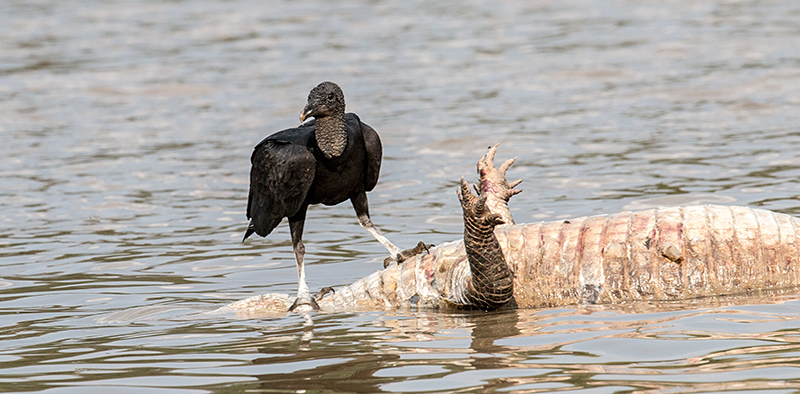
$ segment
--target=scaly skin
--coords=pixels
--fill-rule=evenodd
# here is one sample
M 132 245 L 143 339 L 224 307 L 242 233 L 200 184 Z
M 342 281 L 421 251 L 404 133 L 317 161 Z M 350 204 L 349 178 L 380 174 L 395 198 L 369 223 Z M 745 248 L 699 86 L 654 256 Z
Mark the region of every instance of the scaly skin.
M 462 207 L 464 219 L 464 244 L 471 275 L 467 278 L 466 305 L 482 309 L 496 309 L 506 305 L 513 297 L 513 275 L 507 264 L 502 250 L 494 232 L 495 227 L 505 223 L 499 214 L 490 212 L 487 206 L 487 196 L 483 193 L 479 198 L 472 194 L 467 183 L 462 178 L 461 186 L 458 190 L 458 197 Z
M 786 289 L 800 285 L 799 219 L 787 215 L 748 207 L 704 205 L 698 206 L 672 207 L 572 219 L 566 221 L 539 223 L 499 228 L 496 233 L 509 264 L 515 271 L 515 302 L 522 308 L 568 305 L 582 303 L 617 303 L 632 300 L 669 300 L 742 293 L 755 290 Z
M 465 217 L 465 236 L 463 240 L 444 243 L 357 281 L 318 301 L 321 311 L 354 311 L 416 308 L 461 308 L 468 306 L 489 309 L 505 305 L 523 308 L 551 307 L 589 303 L 618 303 L 633 300 L 666 300 L 742 293 L 753 290 L 779 289 L 800 293 L 795 287 L 800 286 L 800 220 L 791 216 L 758 209 L 709 205 L 664 208 L 514 226 L 506 202 L 519 191 L 513 189 L 520 181 L 506 183 L 505 172 L 514 160 L 507 161 L 498 169 L 492 163 L 496 145 L 478 163 L 480 197 L 475 197 L 462 181 L 459 192 Z M 216 311 L 251 315 L 284 314 L 292 301 L 286 294 L 267 294 L 233 303 Z M 513 289 L 513 298 L 508 298 L 507 289 Z

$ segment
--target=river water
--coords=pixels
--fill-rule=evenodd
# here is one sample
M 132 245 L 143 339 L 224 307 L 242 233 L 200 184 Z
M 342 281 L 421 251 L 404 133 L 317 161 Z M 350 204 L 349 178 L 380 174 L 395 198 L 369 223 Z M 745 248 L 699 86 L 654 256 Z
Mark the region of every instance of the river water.
M 381 180 L 369 197 L 374 222 L 400 247 L 459 239 L 462 229 L 455 187 L 462 176 L 475 180 L 475 163 L 489 145 L 501 143 L 497 158 L 518 157 L 508 176 L 525 180 L 510 206 L 517 222 L 550 220 L 666 205 L 705 203 L 748 205 L 800 216 L 800 4 L 794 1 L 497 1 L 150 1 L 122 2 L 0 1 L 0 392 L 95 393 L 393 392 L 684 392 L 752 390 L 796 393 L 800 386 L 800 299 L 794 294 L 758 294 L 743 298 L 483 313 L 419 311 L 295 315 L 255 318 L 201 315 L 235 300 L 267 292 L 295 292 L 296 273 L 286 224 L 269 236 L 242 243 L 251 147 L 272 131 L 295 126 L 309 90 L 324 79 L 343 86 L 349 109 L 379 131 L 385 148 Z M 307 272 L 310 288 L 345 285 L 380 268 L 385 252 L 357 223 L 350 205 L 311 208 L 305 230 Z

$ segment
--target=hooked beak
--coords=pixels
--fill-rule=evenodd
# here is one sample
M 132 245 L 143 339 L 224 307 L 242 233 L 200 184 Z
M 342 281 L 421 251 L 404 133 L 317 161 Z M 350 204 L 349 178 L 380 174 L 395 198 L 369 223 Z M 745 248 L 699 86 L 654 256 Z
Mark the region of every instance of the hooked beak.
M 300 114 L 300 118 L 301 124 L 307 119 L 311 117 L 317 118 L 327 116 L 329 115 L 330 111 L 329 107 L 325 104 L 321 104 L 315 100 L 315 101 L 309 101 Z
M 301 124 L 309 117 L 313 116 L 312 114 L 314 111 L 314 109 L 311 102 L 305 106 L 305 107 L 301 112 L 299 117 Z
M 310 117 L 317 117 L 325 114 L 327 108 L 324 104 L 320 105 L 313 101 L 307 103 L 307 104 L 301 112 L 299 117 L 301 124 Z

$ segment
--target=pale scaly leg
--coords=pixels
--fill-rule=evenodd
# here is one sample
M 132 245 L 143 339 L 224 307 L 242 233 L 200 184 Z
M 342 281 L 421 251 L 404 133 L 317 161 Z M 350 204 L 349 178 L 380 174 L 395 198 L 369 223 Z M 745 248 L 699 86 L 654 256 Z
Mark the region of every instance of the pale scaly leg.
M 365 192 L 363 192 L 352 198 L 351 197 L 351 202 L 356 212 L 360 225 L 365 229 L 384 246 L 392 257 L 396 256 L 403 251 L 393 244 L 384 236 L 380 232 L 374 225 L 370 219 L 367 196 Z
M 428 248 L 433 246 L 420 241 L 417 246 L 413 248 L 402 250 L 394 245 L 384 236 L 380 232 L 374 225 L 371 220 L 369 214 L 368 202 L 366 193 L 362 193 L 351 199 L 352 204 L 357 214 L 360 225 L 373 235 L 387 250 L 391 256 L 384 260 L 384 269 L 394 261 L 401 262 L 406 259 L 428 250 Z
M 290 312 L 299 307 L 304 305 L 309 307 L 314 310 L 319 310 L 317 303 L 310 295 L 305 276 L 304 267 L 304 257 L 305 249 L 302 240 L 303 226 L 304 228 L 305 211 L 300 218 L 294 217 L 289 222 L 290 230 L 297 267 L 298 277 L 298 289 L 297 298 L 289 309 Z

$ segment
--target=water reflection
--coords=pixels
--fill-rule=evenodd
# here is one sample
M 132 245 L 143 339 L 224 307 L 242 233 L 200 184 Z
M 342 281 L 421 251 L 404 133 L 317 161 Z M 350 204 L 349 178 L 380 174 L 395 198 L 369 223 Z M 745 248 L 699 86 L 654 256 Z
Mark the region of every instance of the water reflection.
M 691 391 L 700 383 L 705 390 L 724 390 L 739 387 L 755 388 L 792 387 L 800 382 L 795 376 L 800 349 L 799 320 L 793 311 L 798 301 L 777 294 L 755 295 L 748 296 L 674 302 L 663 304 L 645 303 L 536 311 L 528 310 L 448 314 L 438 313 L 346 315 L 314 316 L 300 328 L 284 329 L 273 327 L 263 332 L 269 343 L 260 350 L 265 356 L 252 361 L 270 372 L 257 375 L 261 389 L 316 390 L 371 392 L 444 391 L 467 389 L 494 390 L 512 388 L 535 392 L 610 387 L 672 391 Z M 741 374 L 750 374 L 754 365 L 787 379 L 776 386 L 770 382 L 742 381 Z M 331 321 L 362 322 L 349 328 L 330 326 Z M 761 312 L 763 303 L 777 305 L 771 312 Z M 749 324 L 755 329 L 744 335 Z M 715 383 L 705 383 L 712 375 Z
M 457 371 L 469 369 L 498 369 L 508 367 L 511 359 L 506 356 L 512 349 L 494 344 L 497 340 L 518 335 L 518 314 L 514 312 L 501 312 L 486 314 L 481 312 L 466 314 L 421 314 L 415 317 L 383 315 L 373 315 L 378 319 L 369 326 L 384 329 L 373 333 L 371 329 L 360 333 L 348 332 L 344 341 L 339 330 L 326 331 L 321 337 L 312 333 L 315 324 L 319 330 L 320 322 L 305 325 L 303 332 L 298 332 L 293 337 L 292 344 L 283 344 L 280 351 L 270 346 L 269 353 L 283 354 L 297 352 L 292 355 L 267 357 L 253 360 L 253 364 L 269 366 L 270 371 L 285 370 L 289 372 L 275 372 L 256 376 L 265 383 L 261 388 L 268 389 L 278 387 L 291 390 L 322 390 L 366 392 L 394 391 L 390 384 L 410 379 L 417 382 L 416 387 L 427 387 L 423 379 L 438 379 Z M 464 342 L 457 335 L 463 331 L 471 341 L 466 349 L 450 348 L 449 353 L 438 347 L 448 341 Z M 425 357 L 434 357 L 440 361 L 451 359 L 454 363 L 444 369 L 438 361 L 435 366 L 425 362 Z M 311 341 L 319 341 L 314 348 L 308 347 Z M 268 332 L 272 339 L 279 333 Z M 427 349 L 429 340 L 434 348 Z

